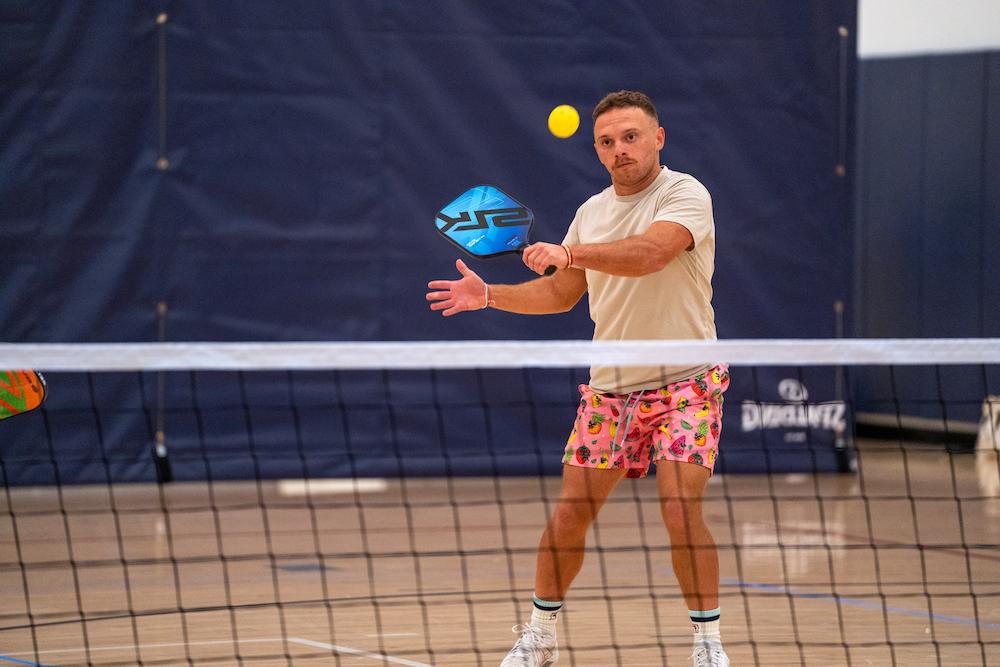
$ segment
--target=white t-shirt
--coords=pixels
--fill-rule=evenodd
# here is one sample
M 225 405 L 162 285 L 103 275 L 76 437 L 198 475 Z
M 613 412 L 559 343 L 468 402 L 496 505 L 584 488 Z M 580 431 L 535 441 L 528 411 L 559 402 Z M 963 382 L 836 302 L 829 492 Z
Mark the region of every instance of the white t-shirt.
M 579 208 L 563 242 L 569 244 L 605 243 L 644 233 L 654 221 L 676 222 L 690 231 L 695 246 L 683 252 L 658 272 L 639 277 L 623 277 L 587 269 L 586 275 L 591 317 L 595 325 L 594 340 L 716 339 L 711 281 L 714 269 L 715 233 L 710 194 L 704 186 L 690 175 L 672 171 L 663 166 L 657 179 L 640 193 L 618 197 L 612 186 L 592 197 Z M 620 367 L 596 366 L 591 367 L 591 387 L 601 392 L 620 393 L 659 388 L 671 382 L 693 376 L 711 367 L 707 364 L 693 367 L 681 366 Z

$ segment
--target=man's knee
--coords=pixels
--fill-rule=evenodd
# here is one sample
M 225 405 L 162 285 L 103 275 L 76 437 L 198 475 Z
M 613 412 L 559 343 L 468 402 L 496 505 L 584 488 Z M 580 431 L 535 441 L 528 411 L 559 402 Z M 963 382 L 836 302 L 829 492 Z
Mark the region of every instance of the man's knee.
M 550 530 L 557 536 L 572 536 L 586 533 L 596 514 L 595 502 L 591 499 L 584 497 L 576 498 L 568 497 L 560 500 L 555 509 L 550 524 Z
M 665 524 L 673 542 L 682 541 L 686 542 L 693 531 L 700 530 L 704 523 L 701 511 L 701 501 L 675 497 L 661 499 L 661 512 Z
M 621 470 L 604 470 L 588 469 L 570 466 L 565 466 L 564 471 L 562 492 L 549 524 L 550 532 L 571 537 L 584 535 L 596 517 L 602 505 L 625 473 Z

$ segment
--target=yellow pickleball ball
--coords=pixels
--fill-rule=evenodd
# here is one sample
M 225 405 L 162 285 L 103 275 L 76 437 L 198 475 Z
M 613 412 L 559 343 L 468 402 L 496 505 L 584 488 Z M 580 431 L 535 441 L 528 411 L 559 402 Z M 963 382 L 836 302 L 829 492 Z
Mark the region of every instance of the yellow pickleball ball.
M 548 119 L 548 127 L 551 133 L 556 137 L 564 139 L 573 135 L 579 127 L 580 119 L 578 112 L 573 106 L 564 104 L 555 107 L 550 113 Z

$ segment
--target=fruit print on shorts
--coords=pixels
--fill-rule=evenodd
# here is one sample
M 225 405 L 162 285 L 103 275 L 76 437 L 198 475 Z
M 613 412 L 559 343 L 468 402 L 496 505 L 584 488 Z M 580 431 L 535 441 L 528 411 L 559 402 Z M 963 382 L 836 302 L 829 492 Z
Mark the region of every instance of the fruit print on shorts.
M 718 365 L 706 372 L 685 380 L 671 383 L 661 388 L 633 394 L 606 394 L 595 392 L 587 385 L 580 385 L 581 398 L 573 430 L 567 442 L 563 464 L 595 468 L 624 468 L 628 477 L 646 476 L 650 464 L 662 460 L 682 461 L 713 469 L 718 456 L 718 445 L 721 434 L 723 395 L 729 385 L 729 372 L 726 366 Z

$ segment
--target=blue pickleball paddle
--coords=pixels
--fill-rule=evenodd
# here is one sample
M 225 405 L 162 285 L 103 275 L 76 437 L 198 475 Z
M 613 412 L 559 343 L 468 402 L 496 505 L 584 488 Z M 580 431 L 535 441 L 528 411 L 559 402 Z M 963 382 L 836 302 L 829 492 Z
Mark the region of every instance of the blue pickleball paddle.
M 455 245 L 468 254 L 480 258 L 491 258 L 507 254 L 520 253 L 529 245 L 528 238 L 534 219 L 532 211 L 494 185 L 478 185 L 468 189 L 442 208 L 434 218 L 438 232 Z M 544 275 L 552 275 L 556 270 L 556 266 L 549 266 Z

